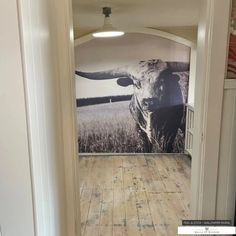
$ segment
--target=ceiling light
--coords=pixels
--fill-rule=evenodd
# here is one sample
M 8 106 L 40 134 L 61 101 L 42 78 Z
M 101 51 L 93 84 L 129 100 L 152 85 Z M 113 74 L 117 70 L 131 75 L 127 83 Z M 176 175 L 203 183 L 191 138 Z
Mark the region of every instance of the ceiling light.
M 109 7 L 104 7 L 103 9 L 103 13 L 105 16 L 104 20 L 104 24 L 102 28 L 93 34 L 94 37 L 102 38 L 109 37 L 115 37 L 124 35 L 124 32 L 118 30 L 112 26 L 110 15 L 111 13 L 111 8 Z

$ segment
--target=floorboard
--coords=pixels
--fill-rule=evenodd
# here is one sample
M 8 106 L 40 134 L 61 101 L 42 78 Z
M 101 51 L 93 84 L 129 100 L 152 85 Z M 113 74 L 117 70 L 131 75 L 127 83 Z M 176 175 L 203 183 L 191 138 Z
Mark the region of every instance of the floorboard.
M 177 226 L 181 224 L 181 220 L 189 218 L 191 160 L 185 155 L 159 155 L 102 156 L 81 156 L 79 166 L 81 203 L 81 214 L 82 236 L 173 236 L 177 235 Z

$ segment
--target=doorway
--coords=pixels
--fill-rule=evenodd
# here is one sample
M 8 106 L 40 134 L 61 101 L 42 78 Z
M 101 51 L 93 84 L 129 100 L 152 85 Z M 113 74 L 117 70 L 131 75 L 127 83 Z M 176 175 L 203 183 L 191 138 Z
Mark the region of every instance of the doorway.
M 147 29 L 139 30 L 130 30 L 121 38 L 117 39 L 93 40 L 91 34 L 75 39 L 75 61 L 76 71 L 80 77 L 76 76 L 79 136 L 79 152 L 80 159 L 79 170 L 80 174 L 81 214 L 81 223 L 82 235 L 140 235 L 144 234 L 157 235 L 175 235 L 178 225 L 181 225 L 181 220 L 190 218 L 190 194 L 191 158 L 184 152 L 190 152 L 189 148 L 185 148 L 186 106 L 194 97 L 195 63 L 194 59 L 195 51 L 195 43 L 181 37 L 163 31 Z M 117 132 L 116 128 L 111 129 L 109 124 L 116 125 L 116 119 L 124 113 L 126 117 L 120 119 L 126 126 L 128 119 L 135 129 L 135 121 L 129 111 L 129 105 L 133 95 L 133 87 L 126 89 L 125 93 L 114 91 L 114 87 L 106 85 L 105 81 L 86 80 L 85 72 L 117 68 L 134 63 L 138 59 L 143 61 L 153 59 L 162 59 L 168 61 L 180 61 L 184 62 L 192 60 L 191 71 L 187 70 L 180 73 L 174 78 L 180 82 L 184 105 L 184 124 L 182 129 L 178 126 L 178 133 L 175 134 L 176 142 L 172 147 L 171 151 L 155 147 L 148 155 L 143 147 L 144 143 L 137 143 L 133 145 L 129 141 L 134 141 L 139 136 L 131 133 L 129 138 L 126 133 L 122 138 L 124 151 L 119 144 L 119 137 L 111 140 Z M 104 136 L 99 133 L 100 128 L 108 136 L 103 141 L 99 140 Z M 190 31 L 196 37 L 197 28 L 193 27 Z M 105 86 L 107 94 L 99 96 Z M 114 107 L 118 107 L 114 117 L 112 114 Z M 125 47 L 126 43 L 120 41 L 125 40 L 131 43 Z M 117 80 L 110 81 L 117 86 Z M 137 56 L 138 50 L 143 58 Z M 133 52 L 136 58 L 131 57 Z M 115 150 L 113 142 L 117 145 Z M 177 143 L 180 149 L 176 149 Z M 120 100 L 116 100 L 118 95 Z M 126 127 L 127 132 L 130 127 Z

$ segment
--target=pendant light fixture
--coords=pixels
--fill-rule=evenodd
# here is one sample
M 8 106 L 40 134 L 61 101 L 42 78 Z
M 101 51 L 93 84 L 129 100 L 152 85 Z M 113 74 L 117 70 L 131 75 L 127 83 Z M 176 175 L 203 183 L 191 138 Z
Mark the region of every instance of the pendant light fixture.
M 93 37 L 99 38 L 116 37 L 124 35 L 124 32 L 118 30 L 112 26 L 111 19 L 110 14 L 111 16 L 111 8 L 109 7 L 104 7 L 103 9 L 103 13 L 105 16 L 104 20 L 104 24 L 102 28 L 96 32 L 94 34 L 93 32 Z

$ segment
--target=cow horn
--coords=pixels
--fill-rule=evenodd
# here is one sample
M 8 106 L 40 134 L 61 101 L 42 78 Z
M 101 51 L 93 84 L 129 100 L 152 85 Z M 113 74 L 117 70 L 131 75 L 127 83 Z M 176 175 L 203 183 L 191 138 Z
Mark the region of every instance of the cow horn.
M 189 71 L 190 67 L 189 63 L 185 62 L 167 62 L 167 65 L 170 70 L 174 72 L 180 72 Z
M 111 70 L 96 72 L 89 72 L 75 71 L 76 74 L 82 77 L 87 78 L 93 80 L 105 80 L 118 78 L 123 77 L 127 77 L 127 73 L 124 71 L 120 69 L 115 69 L 117 70 Z

